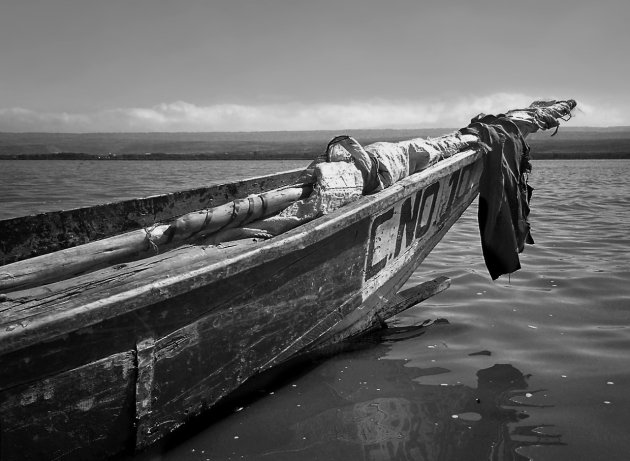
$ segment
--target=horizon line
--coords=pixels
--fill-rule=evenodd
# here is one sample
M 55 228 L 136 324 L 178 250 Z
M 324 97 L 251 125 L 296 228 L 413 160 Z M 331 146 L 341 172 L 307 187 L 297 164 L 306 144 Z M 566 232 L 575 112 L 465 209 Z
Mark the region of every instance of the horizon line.
M 457 130 L 464 127 L 402 127 L 398 128 L 386 127 L 381 128 L 377 127 L 366 128 L 314 129 L 258 130 L 220 130 L 198 131 L 185 130 L 175 131 L 72 131 L 6 131 L 0 130 L 0 134 L 67 134 L 78 135 L 101 134 L 201 134 L 230 133 L 234 134 L 243 133 L 308 133 L 348 131 L 406 131 L 423 130 L 440 131 Z M 626 129 L 630 130 L 630 125 L 612 125 L 608 126 L 590 125 L 571 126 L 563 125 L 559 125 L 561 129 L 574 131 L 577 130 L 609 130 Z M 541 130 L 534 133 L 543 133 L 546 131 Z

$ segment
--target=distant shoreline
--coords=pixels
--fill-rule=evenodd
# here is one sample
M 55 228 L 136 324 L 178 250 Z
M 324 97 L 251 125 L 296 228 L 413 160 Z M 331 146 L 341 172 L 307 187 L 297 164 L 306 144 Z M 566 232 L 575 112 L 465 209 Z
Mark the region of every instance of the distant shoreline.
M 104 155 L 84 153 L 61 152 L 60 153 L 26 154 L 0 154 L 0 160 L 81 160 L 124 161 L 155 161 L 192 160 L 202 161 L 231 160 L 267 161 L 272 160 L 313 160 L 319 152 L 281 153 L 238 152 L 216 153 L 174 153 L 114 154 Z M 601 160 L 630 159 L 630 152 L 612 152 L 608 153 L 596 152 L 576 152 L 572 153 L 562 152 L 532 152 L 532 160 Z
M 79 134 L 57 133 L 0 133 L 0 160 L 244 160 L 311 160 L 322 154 L 330 140 L 336 135 L 344 132 L 323 131 L 319 132 L 261 132 L 239 133 L 93 133 Z M 556 137 L 543 132 L 532 133 L 527 139 L 533 159 L 630 159 L 630 127 L 604 130 L 563 128 Z M 416 138 L 432 138 L 444 134 L 445 130 L 437 129 L 419 129 L 415 130 L 352 130 L 351 134 L 364 146 L 379 141 L 395 142 Z

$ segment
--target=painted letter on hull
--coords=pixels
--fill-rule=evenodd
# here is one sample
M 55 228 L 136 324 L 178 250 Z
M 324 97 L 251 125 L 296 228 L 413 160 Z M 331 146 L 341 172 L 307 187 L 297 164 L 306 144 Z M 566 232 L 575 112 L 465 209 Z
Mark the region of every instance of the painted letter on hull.
M 365 282 L 372 281 L 387 267 L 395 270 L 404 265 L 413 253 L 410 249 L 415 248 L 441 228 L 453 209 L 459 202 L 469 199 L 471 193 L 476 193 L 474 187 L 481 172 L 482 166 L 480 162 L 475 162 L 421 189 L 374 217 L 370 224 L 365 273 Z

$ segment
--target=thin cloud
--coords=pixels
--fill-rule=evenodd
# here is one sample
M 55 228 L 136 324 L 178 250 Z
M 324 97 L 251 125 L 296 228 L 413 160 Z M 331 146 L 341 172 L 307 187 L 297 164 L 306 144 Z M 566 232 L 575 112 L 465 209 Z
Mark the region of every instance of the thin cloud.
M 498 93 L 484 96 L 472 96 L 449 101 L 419 102 L 407 102 L 380 100 L 340 103 L 321 103 L 309 104 L 295 103 L 256 105 L 222 104 L 200 106 L 182 101 L 163 103 L 147 108 L 118 108 L 85 114 L 53 113 L 42 113 L 22 108 L 0 109 L 0 132 L 139 132 L 164 131 L 252 131 L 387 128 L 457 127 L 466 125 L 471 117 L 479 113 L 499 113 L 512 108 L 525 107 L 537 97 L 529 95 L 508 93 Z M 582 111 L 578 113 L 580 125 L 602 126 L 607 125 L 620 125 L 628 122 L 619 112 L 609 107 L 601 107 L 590 104 L 581 104 Z

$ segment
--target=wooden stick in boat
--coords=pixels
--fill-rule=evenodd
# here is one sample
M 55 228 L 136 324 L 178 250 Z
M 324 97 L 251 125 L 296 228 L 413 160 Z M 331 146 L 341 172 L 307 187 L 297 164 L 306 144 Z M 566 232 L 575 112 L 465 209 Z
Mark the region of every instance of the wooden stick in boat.
M 267 216 L 272 215 L 282 210 L 295 201 L 309 195 L 312 189 L 312 185 L 304 185 L 284 188 L 260 194 L 254 195 L 216 207 L 197 211 L 189 213 L 177 219 L 162 232 L 158 233 L 152 233 L 149 237 L 152 243 L 159 245 L 181 242 L 196 234 L 206 235 L 221 230 L 242 226 Z
M 135 259 L 160 248 L 169 248 L 192 237 L 201 236 L 223 229 L 235 227 L 277 213 L 294 202 L 309 195 L 312 189 L 312 185 L 291 186 L 252 196 L 209 209 L 190 213 L 182 216 L 170 223 L 156 225 L 149 229 L 143 229 L 96 241 L 75 247 L 17 262 L 0 267 L 0 293 L 41 285 L 107 266 Z

